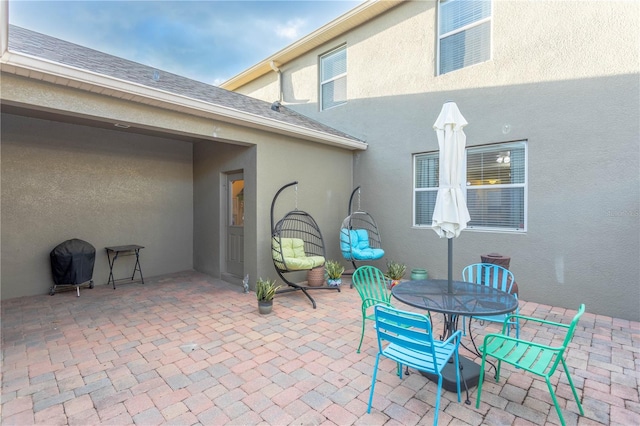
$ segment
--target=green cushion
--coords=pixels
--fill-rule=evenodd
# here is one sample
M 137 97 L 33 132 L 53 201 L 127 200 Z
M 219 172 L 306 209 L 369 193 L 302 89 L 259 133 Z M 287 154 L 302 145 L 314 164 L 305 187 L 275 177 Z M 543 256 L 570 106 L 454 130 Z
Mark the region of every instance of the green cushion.
M 285 257 L 303 258 L 307 257 L 304 249 L 304 241 L 301 239 L 295 238 L 291 238 L 291 247 L 293 251 L 293 255 L 291 256 L 288 255 Z
M 294 238 L 280 238 L 280 244 L 282 252 L 282 258 L 280 258 L 278 247 L 278 241 L 275 237 L 272 239 L 273 257 L 276 261 L 278 266 L 281 269 L 294 270 L 307 270 L 318 266 L 322 266 L 325 262 L 325 258 L 321 256 L 307 256 L 304 250 L 304 242 L 302 239 Z M 281 260 L 285 261 L 283 266 Z
M 311 256 L 309 257 L 302 257 L 294 258 L 292 257 L 284 259 L 288 269 L 291 270 L 308 270 L 318 266 L 322 266 L 325 261 L 324 257 L 320 256 Z

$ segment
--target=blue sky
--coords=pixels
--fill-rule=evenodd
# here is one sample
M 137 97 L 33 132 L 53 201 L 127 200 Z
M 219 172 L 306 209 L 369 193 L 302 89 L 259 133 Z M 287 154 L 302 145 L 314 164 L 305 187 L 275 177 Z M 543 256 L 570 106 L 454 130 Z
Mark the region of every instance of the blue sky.
M 207 83 L 219 84 L 313 31 L 358 5 L 363 1 L 327 0 L 305 1 L 294 0 L 280 1 L 265 0 L 255 1 L 236 0 L 232 1 L 209 0 L 205 1 L 154 1 L 150 0 L 128 1 L 45 1 L 9 0 L 9 20 L 12 24 Z

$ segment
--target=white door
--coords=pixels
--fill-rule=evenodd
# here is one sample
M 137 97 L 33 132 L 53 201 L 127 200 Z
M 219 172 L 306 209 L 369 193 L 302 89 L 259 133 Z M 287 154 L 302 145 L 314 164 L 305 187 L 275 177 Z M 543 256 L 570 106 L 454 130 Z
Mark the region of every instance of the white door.
M 242 277 L 244 272 L 244 260 L 243 256 L 244 246 L 244 184 L 243 173 L 240 172 L 227 175 L 227 200 L 228 210 L 227 217 L 227 234 L 226 267 L 226 272 L 235 276 Z

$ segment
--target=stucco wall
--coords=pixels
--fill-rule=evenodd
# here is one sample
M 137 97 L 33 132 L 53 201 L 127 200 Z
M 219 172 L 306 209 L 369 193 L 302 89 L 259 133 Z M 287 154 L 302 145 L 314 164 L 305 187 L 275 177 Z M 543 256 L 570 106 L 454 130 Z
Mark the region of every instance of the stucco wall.
M 380 226 L 387 257 L 403 261 L 410 267 L 426 267 L 434 278 L 446 277 L 446 240 L 439 240 L 433 230 L 412 228 L 412 154 L 438 150 L 432 126 L 444 102 L 454 100 L 469 123 L 466 130 L 468 146 L 519 140 L 528 140 L 528 232 L 523 234 L 466 231 L 454 243 L 454 270 L 457 277 L 464 265 L 479 261 L 481 253 L 498 252 L 512 257 L 511 265 L 524 299 L 575 309 L 583 301 L 590 312 L 638 320 L 640 315 L 639 135 L 640 124 L 639 49 L 639 2 L 514 2 L 498 1 L 494 3 L 492 60 L 440 76 L 436 76 L 435 2 L 409 2 L 283 66 L 285 105 L 369 142 L 369 150 L 354 155 L 354 185 L 362 185 L 363 207 L 372 213 Z M 317 102 L 317 56 L 345 42 L 348 49 L 348 103 L 320 113 Z M 237 91 L 271 100 L 277 90 L 271 74 Z
M 255 267 L 257 247 L 255 241 L 255 146 L 246 147 L 206 141 L 194 144 L 194 224 L 196 231 L 194 235 L 194 265 L 196 270 L 219 278 L 225 271 L 226 242 L 225 235 L 226 213 L 223 208 L 226 195 L 226 173 L 240 171 L 244 173 L 245 187 L 244 193 L 245 199 L 244 244 L 245 249 L 244 261 L 250 275 L 255 275 Z
M 342 221 L 347 214 L 349 196 L 352 190 L 352 152 L 332 147 L 294 140 L 289 138 L 278 138 L 267 144 L 258 145 L 257 192 L 257 216 L 259 225 L 258 229 L 257 242 L 261 247 L 270 247 L 270 232 L 260 232 L 260 230 L 270 230 L 270 208 L 274 195 L 283 185 L 298 180 L 297 193 L 294 187 L 289 187 L 279 195 L 274 211 L 275 222 L 295 208 L 308 212 L 318 224 L 324 239 L 327 259 L 342 260 L 339 248 L 339 231 Z M 265 267 L 270 277 L 275 277 L 275 271 L 271 258 L 271 250 L 260 252 L 258 260 L 259 267 Z M 298 276 L 289 274 L 295 278 L 306 279 L 306 275 Z
M 197 143 L 194 148 L 195 231 L 194 240 L 196 269 L 218 277 L 224 271 L 223 258 L 225 241 L 223 237 L 224 212 L 219 209 L 220 202 L 224 194 L 225 173 L 243 169 L 245 181 L 245 252 L 245 274 L 249 274 L 252 289 L 258 277 L 278 279 L 271 259 L 270 240 L 271 235 L 270 208 L 275 193 L 285 184 L 298 180 L 297 207 L 311 214 L 318 223 L 323 234 L 327 251 L 327 258 L 340 259 L 338 234 L 340 225 L 347 211 L 352 179 L 352 157 L 349 151 L 255 131 L 248 131 L 244 139 L 256 144 L 248 147 L 234 146 L 209 142 Z M 275 208 L 275 222 L 296 206 L 296 191 L 292 186 L 281 194 Z M 303 280 L 307 277 L 302 273 L 287 276 L 293 280 Z
M 192 147 L 190 143 L 11 115 L 2 114 L 1 139 L 2 170 L 1 221 L 2 270 L 1 295 L 3 299 L 27 295 L 46 294 L 52 283 L 49 253 L 57 244 L 71 238 L 86 240 L 97 249 L 93 278 L 96 285 L 107 283 L 109 272 L 105 246 L 139 244 L 146 247 L 140 251 L 142 272 L 147 277 L 193 268 L 193 222 Z M 115 264 L 116 279 L 132 273 L 132 257 L 122 257 Z

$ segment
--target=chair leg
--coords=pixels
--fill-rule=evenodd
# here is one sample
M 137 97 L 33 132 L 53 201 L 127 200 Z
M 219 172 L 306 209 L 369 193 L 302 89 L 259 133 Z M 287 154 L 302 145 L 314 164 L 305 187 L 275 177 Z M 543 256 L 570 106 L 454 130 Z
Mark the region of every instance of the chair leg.
M 485 367 L 486 355 L 483 353 L 478 384 L 478 390 L 476 398 L 476 409 L 478 409 L 480 404 L 481 393 L 484 379 L 485 371 Z
M 461 371 L 459 363 L 459 355 L 457 347 L 454 354 L 455 358 L 455 363 L 454 361 L 456 372 L 456 382 L 457 392 L 458 402 L 461 402 L 461 389 L 460 385 L 461 377 Z M 467 391 L 467 402 L 469 402 L 468 399 L 469 399 L 468 394 L 468 388 Z M 466 387 L 466 381 L 465 383 L 465 389 Z
M 362 329 L 360 342 L 357 351 L 357 353 L 360 353 L 361 349 L 361 344 L 362 346 L 365 330 L 366 323 L 366 319 L 363 315 Z
M 565 422 L 561 412 L 553 386 L 550 381 L 548 377 L 545 377 L 545 379 L 546 383 L 554 404 L 560 421 L 562 425 L 563 426 L 565 426 Z
M 438 384 L 436 396 L 436 400 L 434 412 L 434 426 L 437 426 L 438 422 L 439 409 L 441 392 L 442 382 L 443 379 L 441 374 L 439 372 L 438 377 Z
M 380 357 L 379 353 L 376 357 L 376 361 L 375 361 L 373 374 L 371 387 L 369 399 L 368 404 L 367 413 L 370 413 L 371 411 L 372 400 L 377 376 L 378 365 Z
M 562 362 L 566 376 L 571 387 L 573 394 L 581 415 L 584 416 L 584 412 L 576 390 L 570 374 L 564 359 L 562 359 Z

